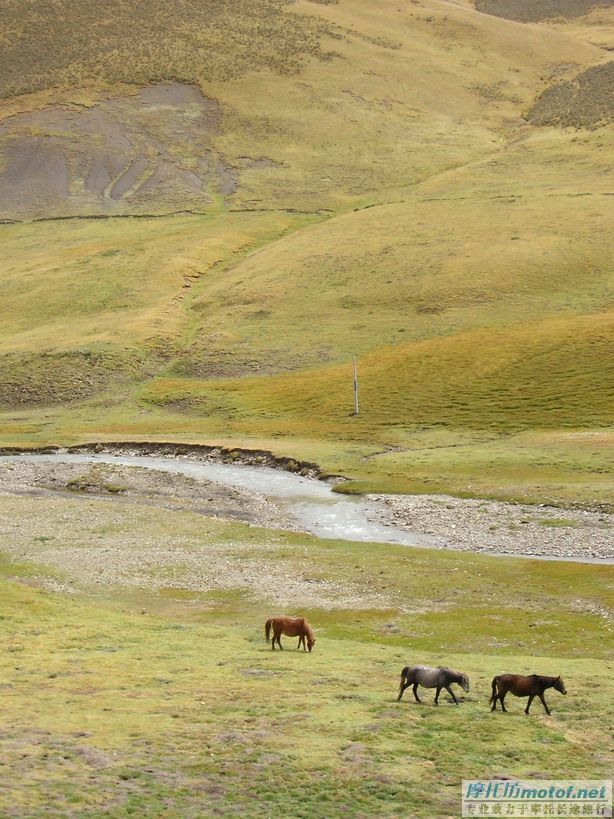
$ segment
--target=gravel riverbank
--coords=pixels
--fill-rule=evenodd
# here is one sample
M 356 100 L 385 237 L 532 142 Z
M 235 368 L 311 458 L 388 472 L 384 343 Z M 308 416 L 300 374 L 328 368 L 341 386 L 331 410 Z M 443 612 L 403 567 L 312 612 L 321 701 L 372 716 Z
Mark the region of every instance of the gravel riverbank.
M 388 496 L 370 496 L 384 507 L 383 518 L 399 527 L 422 532 L 439 538 L 443 547 L 469 551 L 508 555 L 587 560 L 614 560 L 614 515 L 575 509 L 517 504 L 475 499 L 460 499 L 443 495 L 428 495 Z
M 368 498 L 376 509 L 375 516 L 383 525 L 427 535 L 441 548 L 506 555 L 585 560 L 614 560 L 614 514 L 603 512 L 509 503 L 476 499 L 460 499 L 443 495 L 372 495 Z M 255 525 L 276 529 L 299 529 L 296 521 L 267 495 L 267 487 L 263 483 L 262 492 L 177 473 L 164 472 L 148 468 L 102 463 L 92 464 L 23 460 L 16 458 L 0 463 L 0 492 L 11 494 L 33 493 L 46 494 L 68 493 L 74 497 L 100 496 L 121 497 L 124 502 L 144 503 L 170 509 L 184 509 L 215 517 L 236 518 Z M 190 452 L 179 457 L 194 459 L 196 455 Z
M 237 487 L 229 487 L 214 481 L 140 467 L 100 464 L 36 462 L 16 459 L 10 462 L 0 462 L 0 493 L 15 494 L 29 493 L 43 495 L 66 493 L 75 498 L 86 498 L 94 495 L 120 498 L 125 502 L 145 503 L 168 509 L 180 509 L 202 513 L 213 517 L 234 518 L 262 527 L 293 529 L 293 522 L 262 494 Z

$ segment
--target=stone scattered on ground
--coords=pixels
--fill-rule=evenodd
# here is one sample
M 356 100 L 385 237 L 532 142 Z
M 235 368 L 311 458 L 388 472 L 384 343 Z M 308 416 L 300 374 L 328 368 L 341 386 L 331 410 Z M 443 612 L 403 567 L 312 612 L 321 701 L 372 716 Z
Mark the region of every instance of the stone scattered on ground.
M 293 522 L 262 494 L 208 480 L 139 467 L 127 467 L 103 464 L 35 462 L 25 461 L 0 462 L 0 549 L 19 562 L 29 562 L 40 568 L 40 573 L 21 580 L 56 592 L 73 593 L 84 587 L 129 587 L 151 591 L 174 590 L 195 595 L 212 591 L 240 592 L 267 598 L 275 607 L 299 606 L 329 608 L 390 607 L 390 598 L 381 592 L 364 588 L 360 582 L 320 577 L 300 545 L 293 547 L 291 556 L 278 560 L 279 542 L 263 531 L 262 535 L 245 541 L 201 536 L 197 526 L 147 527 L 148 509 L 190 512 L 215 517 L 232 518 L 269 529 L 297 529 Z M 31 514 L 24 514 L 23 496 L 32 497 Z
M 600 512 L 561 508 L 543 505 L 516 504 L 476 499 L 461 499 L 443 495 L 409 495 L 405 496 L 383 495 L 370 497 L 383 506 L 382 519 L 400 528 L 431 535 L 440 539 L 444 547 L 476 552 L 556 558 L 597 559 L 614 559 L 614 515 Z
M 294 547 L 291 559 L 279 561 L 273 556 L 280 544 L 267 533 L 246 543 L 198 537 L 198 527 L 182 532 L 135 534 L 135 525 L 126 525 L 126 515 L 142 520 L 145 509 L 182 511 L 238 520 L 267 529 L 299 529 L 294 520 L 263 494 L 207 480 L 140 467 L 102 464 L 14 461 L 0 463 L 0 495 L 5 497 L 0 510 L 1 549 L 17 560 L 33 562 L 50 570 L 27 581 L 67 593 L 85 585 L 120 585 L 155 590 L 174 588 L 189 592 L 205 592 L 213 590 L 244 591 L 266 597 L 279 607 L 289 604 L 335 608 L 387 607 L 392 603 L 386 593 L 350 582 L 314 576 L 313 568 L 299 546 Z M 395 527 L 432 536 L 444 548 L 486 553 L 586 560 L 614 559 L 614 515 L 603 512 L 524 505 L 437 495 L 385 496 L 369 496 L 369 505 L 380 522 Z M 32 514 L 24 515 L 23 496 L 43 502 Z

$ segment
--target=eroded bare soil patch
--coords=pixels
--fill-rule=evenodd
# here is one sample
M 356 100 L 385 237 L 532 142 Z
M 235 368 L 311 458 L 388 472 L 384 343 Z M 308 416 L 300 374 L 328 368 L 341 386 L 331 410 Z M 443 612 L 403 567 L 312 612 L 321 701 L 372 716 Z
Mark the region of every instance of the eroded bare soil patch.
M 218 132 L 221 112 L 217 102 L 204 96 L 196 86 L 167 81 L 142 88 L 136 95 L 110 96 L 89 107 L 78 105 L 57 105 L 10 117 L 0 124 L 0 147 L 4 159 L 0 177 L 0 217 L 6 218 L 79 214 L 114 214 L 128 212 L 156 212 L 175 207 L 182 210 L 207 206 L 215 193 L 228 194 L 234 191 L 237 183 L 235 173 L 213 149 L 211 139 Z

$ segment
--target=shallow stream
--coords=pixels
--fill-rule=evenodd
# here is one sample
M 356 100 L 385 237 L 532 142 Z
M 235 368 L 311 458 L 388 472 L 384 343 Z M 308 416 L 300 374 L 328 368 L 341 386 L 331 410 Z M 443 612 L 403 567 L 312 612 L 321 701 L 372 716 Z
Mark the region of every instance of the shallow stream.
M 118 456 L 103 454 L 70 454 L 0 456 L 0 463 L 15 460 L 39 462 L 106 464 L 144 468 L 206 479 L 229 486 L 236 486 L 262 494 L 296 523 L 297 527 L 320 537 L 356 541 L 382 542 L 433 547 L 444 546 L 443 539 L 421 533 L 408 531 L 379 521 L 382 511 L 377 504 L 360 497 L 334 493 L 330 485 L 320 480 L 304 477 L 285 471 L 267 467 L 208 462 L 199 462 L 177 458 L 150 456 Z

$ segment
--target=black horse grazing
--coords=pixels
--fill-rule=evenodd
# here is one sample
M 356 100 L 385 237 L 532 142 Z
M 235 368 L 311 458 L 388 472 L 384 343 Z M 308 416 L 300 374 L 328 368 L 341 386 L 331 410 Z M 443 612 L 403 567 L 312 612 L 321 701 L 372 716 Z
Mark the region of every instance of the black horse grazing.
M 432 667 L 417 665 L 403 668 L 401 675 L 401 682 L 397 701 L 401 700 L 404 690 L 411 685 L 416 702 L 421 702 L 417 694 L 418 685 L 428 688 L 436 688 L 435 705 L 437 705 L 440 692 L 442 688 L 446 689 L 455 703 L 459 704 L 453 692 L 449 686 L 453 683 L 459 684 L 465 692 L 469 692 L 469 681 L 466 674 L 444 667 Z
M 501 705 L 502 711 L 506 711 L 504 700 L 508 692 L 518 697 L 529 697 L 525 713 L 529 715 L 529 708 L 535 696 L 539 697 L 547 714 L 551 714 L 544 697 L 544 690 L 553 688 L 564 695 L 567 693 L 561 676 L 555 677 L 536 675 L 525 676 L 513 674 L 505 674 L 492 678 L 492 694 L 490 700 L 492 704 L 491 711 L 495 711 L 498 699 Z

